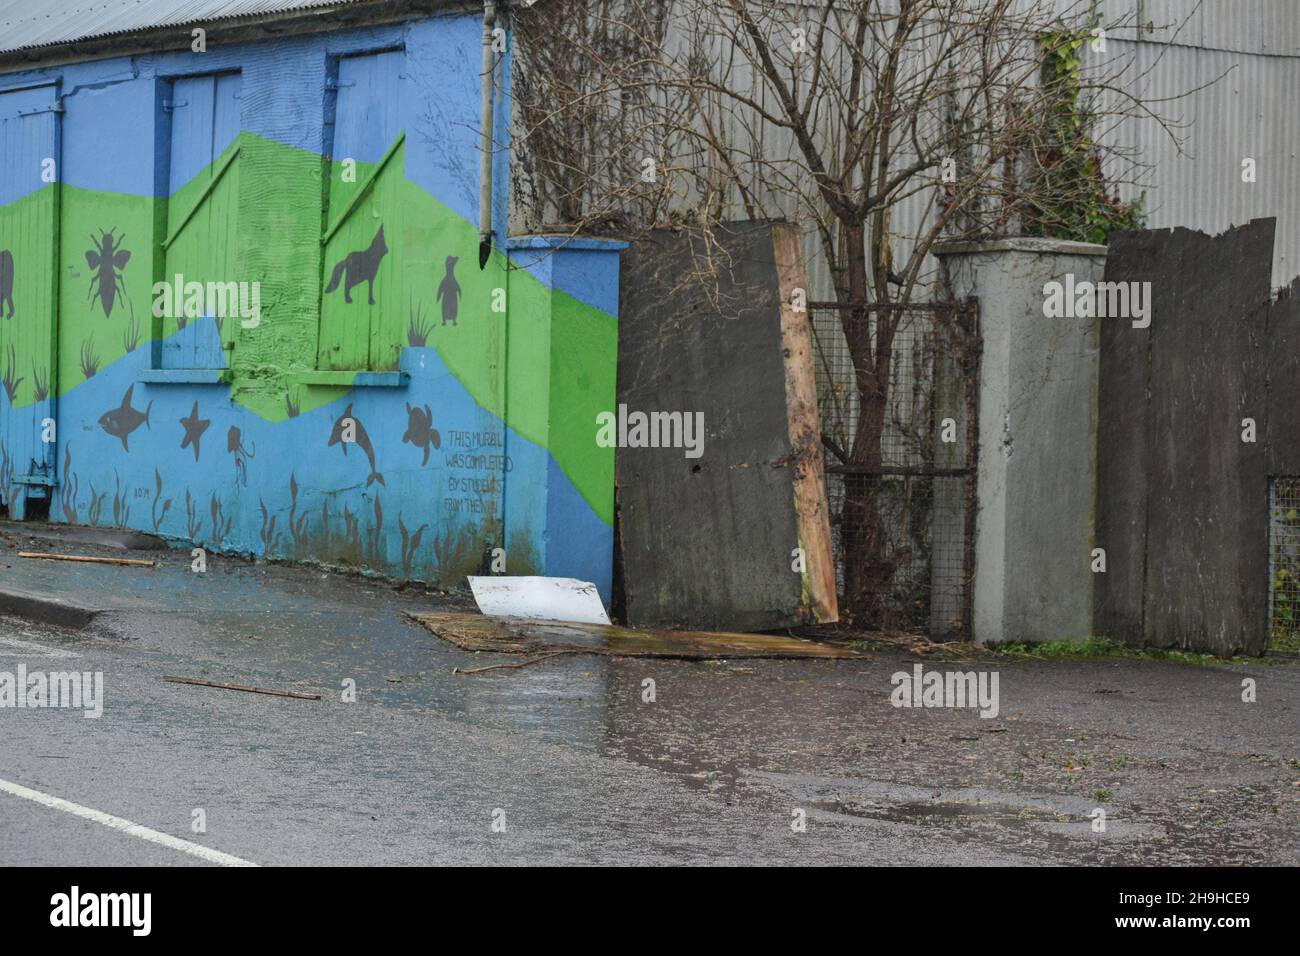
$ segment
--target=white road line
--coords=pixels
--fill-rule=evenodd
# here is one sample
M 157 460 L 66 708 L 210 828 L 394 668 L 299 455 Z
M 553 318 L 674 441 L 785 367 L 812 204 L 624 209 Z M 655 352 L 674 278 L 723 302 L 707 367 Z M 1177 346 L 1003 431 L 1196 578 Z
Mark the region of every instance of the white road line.
M 11 648 L 26 655 L 58 658 L 75 658 L 81 656 L 74 652 L 7 637 L 0 637 L 0 648 Z
M 198 857 L 208 862 L 228 866 L 257 866 L 258 864 L 136 824 L 122 818 L 105 813 L 7 781 L 0 779 L 0 792 L 6 793 L 98 823 L 132 836 Z

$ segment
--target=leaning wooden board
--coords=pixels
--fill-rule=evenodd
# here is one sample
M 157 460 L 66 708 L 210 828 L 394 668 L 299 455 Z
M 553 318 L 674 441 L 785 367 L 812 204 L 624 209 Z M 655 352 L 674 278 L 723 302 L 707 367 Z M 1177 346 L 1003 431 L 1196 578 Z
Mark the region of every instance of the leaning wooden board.
M 755 631 L 837 620 L 835 584 L 813 369 L 812 339 L 807 310 L 795 306 L 796 290 L 807 288 L 797 231 L 789 224 L 764 221 L 729 224 L 709 248 L 689 232 L 659 231 L 633 244 L 625 256 L 621 285 L 618 403 L 626 413 L 703 415 L 703 447 L 619 447 L 616 455 L 618 584 L 624 618 L 629 625 Z

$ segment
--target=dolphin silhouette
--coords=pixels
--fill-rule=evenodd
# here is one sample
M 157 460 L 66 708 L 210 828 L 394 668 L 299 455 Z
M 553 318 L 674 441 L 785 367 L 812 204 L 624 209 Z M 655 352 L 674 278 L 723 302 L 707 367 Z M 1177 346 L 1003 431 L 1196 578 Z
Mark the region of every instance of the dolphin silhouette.
M 370 473 L 366 481 L 366 488 L 376 481 L 386 487 L 385 479 L 376 469 L 374 449 L 368 434 L 361 422 L 352 415 L 352 405 L 351 402 L 333 426 L 327 447 L 342 443 L 343 455 L 347 456 L 348 444 L 356 443 L 368 457 Z M 350 420 L 353 424 L 353 441 L 343 441 L 344 423 Z

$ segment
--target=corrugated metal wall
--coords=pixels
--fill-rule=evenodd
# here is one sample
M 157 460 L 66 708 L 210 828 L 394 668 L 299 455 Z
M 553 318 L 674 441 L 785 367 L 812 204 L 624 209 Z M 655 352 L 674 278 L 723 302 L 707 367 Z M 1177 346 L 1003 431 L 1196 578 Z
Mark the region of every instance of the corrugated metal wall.
M 1130 200 L 1145 192 L 1149 227 L 1183 226 L 1213 233 L 1262 217 L 1278 218 L 1273 277 L 1274 287 L 1285 286 L 1300 274 L 1300 24 L 1300 0 L 1202 0 L 1110 0 L 1099 5 L 1106 24 L 1118 25 L 1107 33 L 1107 57 L 1128 62 L 1133 92 L 1179 126 L 1177 142 L 1155 119 L 1125 118 L 1106 138 L 1142 164 L 1135 183 L 1117 186 L 1120 197 Z M 832 298 L 832 285 L 815 231 L 805 230 L 805 249 L 814 298 Z M 917 234 L 923 213 L 921 196 L 902 202 L 892 215 L 891 230 L 901 238 L 896 258 L 907 250 L 907 237 Z M 1247 158 L 1255 160 L 1256 182 L 1242 181 L 1242 163 Z M 1055 0 L 1059 8 L 1076 8 L 1077 0 Z M 1144 24 L 1138 41 L 1136 23 Z
M 1149 225 L 1153 227 L 1186 226 L 1214 233 L 1256 218 L 1274 216 L 1278 218 L 1272 284 L 1283 286 L 1300 273 L 1300 124 L 1295 97 L 1300 89 L 1300 55 L 1283 56 L 1145 42 L 1116 42 L 1112 44 L 1123 54 L 1134 56 L 1145 77 L 1140 94 L 1152 101 L 1197 91 L 1165 106 L 1166 113 L 1186 124 L 1181 148 L 1153 120 L 1130 120 L 1115 132 L 1117 140 L 1150 166 L 1145 174 Z M 1242 181 L 1243 159 L 1255 160 L 1256 182 Z M 1120 193 L 1129 199 L 1142 190 L 1124 186 Z M 1292 19 L 1300 21 L 1300 7 L 1292 4 Z

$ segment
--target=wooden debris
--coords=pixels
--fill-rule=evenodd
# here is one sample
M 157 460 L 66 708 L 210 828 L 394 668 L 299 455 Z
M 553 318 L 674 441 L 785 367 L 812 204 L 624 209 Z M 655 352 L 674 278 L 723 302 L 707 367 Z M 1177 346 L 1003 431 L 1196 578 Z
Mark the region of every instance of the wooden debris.
M 134 566 L 155 566 L 156 562 L 152 560 L 107 557 L 24 551 L 19 551 L 18 556 L 22 558 L 54 560 Z
M 310 700 L 321 700 L 320 695 L 293 691 L 287 691 L 191 678 L 172 676 L 164 676 L 164 681 L 168 682 L 208 687 L 260 694 Z
M 463 670 L 459 668 L 453 668 L 452 673 L 459 675 L 471 675 L 499 669 L 519 669 L 536 664 L 555 657 L 567 655 L 586 653 L 591 653 L 584 649 L 568 649 L 556 651 L 524 662 L 503 663 L 470 669 Z
M 827 645 L 783 635 L 651 629 L 504 618 L 454 612 L 412 613 L 410 617 L 438 636 L 465 650 L 521 654 L 536 657 L 554 651 L 628 657 L 653 657 L 700 660 L 740 658 L 809 658 L 864 659 L 857 651 L 841 646 Z

